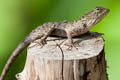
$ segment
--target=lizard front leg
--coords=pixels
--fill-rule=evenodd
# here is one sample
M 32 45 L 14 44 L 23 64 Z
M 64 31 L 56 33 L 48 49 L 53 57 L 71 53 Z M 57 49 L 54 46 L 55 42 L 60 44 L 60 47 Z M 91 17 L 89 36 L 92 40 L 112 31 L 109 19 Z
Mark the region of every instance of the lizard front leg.
M 68 43 L 64 44 L 68 46 L 69 46 L 68 50 L 71 50 L 73 47 L 77 49 L 77 48 L 74 43 L 72 39 L 72 32 L 68 31 L 66 31 L 68 40 Z

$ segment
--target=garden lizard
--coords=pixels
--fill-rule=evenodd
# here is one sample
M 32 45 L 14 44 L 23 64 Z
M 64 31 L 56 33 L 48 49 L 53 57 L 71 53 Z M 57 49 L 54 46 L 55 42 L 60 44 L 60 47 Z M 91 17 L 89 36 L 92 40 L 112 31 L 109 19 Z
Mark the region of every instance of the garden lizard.
M 101 7 L 97 7 L 95 8 L 91 11 L 86 14 L 79 19 L 75 21 L 67 22 L 69 21 L 56 22 L 52 22 L 46 23 L 38 27 L 31 32 L 18 46 L 12 54 L 8 60 L 4 68 L 3 69 L 2 73 L 0 77 L 0 80 L 4 80 L 5 76 L 8 71 L 10 66 L 18 55 L 32 42 L 38 39 L 40 39 L 40 43 L 43 43 L 46 39 L 47 37 L 51 35 L 55 35 L 61 37 L 67 37 L 68 39 L 68 43 L 71 44 L 69 45 L 73 47 L 74 46 L 73 42 L 72 37 L 77 36 L 81 36 L 79 35 L 84 34 L 86 33 L 103 18 L 105 17 L 103 16 L 106 16 L 109 11 L 109 9 Z

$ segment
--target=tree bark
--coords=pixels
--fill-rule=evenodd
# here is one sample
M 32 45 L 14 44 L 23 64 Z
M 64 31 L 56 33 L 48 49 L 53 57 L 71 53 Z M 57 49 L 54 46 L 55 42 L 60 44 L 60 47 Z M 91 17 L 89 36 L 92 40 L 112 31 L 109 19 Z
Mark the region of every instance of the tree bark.
M 101 34 L 96 33 L 92 33 L 90 34 L 86 34 L 82 36 L 73 38 L 75 47 L 74 48 L 73 46 L 71 50 L 69 46 L 64 45 L 67 44 L 66 38 L 50 37 L 47 39 L 47 43 L 43 45 L 39 45 L 39 43 L 36 43 L 37 42 L 39 42 L 39 40 L 35 41 L 36 42 L 31 44 L 28 48 L 28 51 L 26 63 L 23 71 L 22 72 L 17 74 L 16 76 L 18 80 L 108 80 L 106 69 L 106 65 L 104 49 L 104 41 L 101 35 Z

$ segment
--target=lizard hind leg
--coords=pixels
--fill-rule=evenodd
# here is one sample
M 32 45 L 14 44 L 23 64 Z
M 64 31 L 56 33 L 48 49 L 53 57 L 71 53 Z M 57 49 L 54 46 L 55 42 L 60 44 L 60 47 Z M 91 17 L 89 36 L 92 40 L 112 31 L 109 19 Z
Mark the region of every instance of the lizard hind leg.
M 31 48 L 35 46 L 41 46 L 41 48 L 48 42 L 46 41 L 47 35 L 46 34 L 42 36 L 38 41 L 34 41 L 34 43 L 37 43 L 35 45 L 28 47 Z

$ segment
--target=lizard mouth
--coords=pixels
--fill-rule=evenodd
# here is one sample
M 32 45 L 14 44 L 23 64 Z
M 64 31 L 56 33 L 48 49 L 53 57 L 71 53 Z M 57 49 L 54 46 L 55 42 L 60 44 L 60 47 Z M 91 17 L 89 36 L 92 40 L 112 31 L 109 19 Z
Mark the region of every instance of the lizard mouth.
M 105 17 L 110 11 L 109 9 L 105 9 L 103 12 L 103 15 L 101 15 L 102 17 L 101 18 Z
M 110 11 L 110 9 L 105 8 L 105 11 L 103 11 L 107 14 L 104 15 L 107 15 Z
M 109 9 L 101 7 L 100 7 L 96 9 L 100 11 L 97 12 L 101 13 L 99 17 L 103 18 L 103 17 L 107 15 L 110 11 Z

